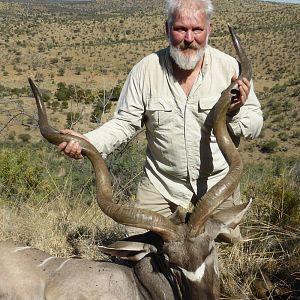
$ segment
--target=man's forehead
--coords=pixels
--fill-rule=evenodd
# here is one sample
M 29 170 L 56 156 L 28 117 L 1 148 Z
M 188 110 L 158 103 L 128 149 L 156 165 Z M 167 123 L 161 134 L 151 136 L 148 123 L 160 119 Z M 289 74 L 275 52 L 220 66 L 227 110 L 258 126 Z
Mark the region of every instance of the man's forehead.
M 207 21 L 207 17 L 206 14 L 203 9 L 198 8 L 197 10 L 186 9 L 182 9 L 178 10 L 174 13 L 173 20 L 173 24 L 174 22 L 187 21 L 195 22 L 200 23 L 198 22 L 204 23 Z

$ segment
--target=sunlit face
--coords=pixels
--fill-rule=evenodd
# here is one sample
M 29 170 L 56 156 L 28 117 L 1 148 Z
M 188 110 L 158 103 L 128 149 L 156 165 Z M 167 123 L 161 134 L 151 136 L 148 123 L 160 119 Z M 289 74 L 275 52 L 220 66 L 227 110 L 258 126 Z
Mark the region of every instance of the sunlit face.
M 189 11 L 180 11 L 175 14 L 173 22 L 167 28 L 170 46 L 170 54 L 175 62 L 181 69 L 186 70 L 193 70 L 197 65 L 202 60 L 208 40 L 209 35 L 211 31 L 211 26 L 207 19 L 205 13 L 200 11 L 193 12 Z

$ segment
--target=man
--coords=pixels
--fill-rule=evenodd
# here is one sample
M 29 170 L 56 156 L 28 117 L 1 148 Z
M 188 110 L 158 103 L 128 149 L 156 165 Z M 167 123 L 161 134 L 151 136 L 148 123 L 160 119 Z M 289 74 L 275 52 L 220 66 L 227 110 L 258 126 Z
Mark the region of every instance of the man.
M 194 199 L 198 199 L 212 186 L 224 177 L 228 171 L 228 165 L 220 151 L 212 131 L 212 110 L 220 95 L 238 75 L 239 69 L 237 61 L 228 55 L 208 46 L 208 38 L 212 30 L 211 19 L 213 8 L 210 0 L 169 0 L 166 5 L 168 19 L 166 23 L 166 30 L 169 42 L 169 47 L 147 56 L 134 66 L 125 83 L 113 119 L 83 136 L 71 130 L 64 130 L 63 133 L 78 135 L 87 139 L 105 156 L 111 152 L 123 142 L 131 138 L 135 131 L 145 125 L 148 144 L 144 176 L 139 185 L 136 198 L 136 206 L 156 211 L 166 216 L 170 215 L 178 204 L 187 208 Z M 238 80 L 238 93 L 228 111 L 229 125 L 236 137 L 255 138 L 261 131 L 263 120 L 259 102 L 248 79 Z M 71 142 L 69 144 L 63 143 L 58 147 L 74 159 L 82 158 L 79 143 Z M 221 208 L 234 205 L 239 201 L 239 188 L 234 195 L 223 204 Z M 233 240 L 241 237 L 238 229 L 230 236 Z M 134 232 L 141 231 L 137 228 Z

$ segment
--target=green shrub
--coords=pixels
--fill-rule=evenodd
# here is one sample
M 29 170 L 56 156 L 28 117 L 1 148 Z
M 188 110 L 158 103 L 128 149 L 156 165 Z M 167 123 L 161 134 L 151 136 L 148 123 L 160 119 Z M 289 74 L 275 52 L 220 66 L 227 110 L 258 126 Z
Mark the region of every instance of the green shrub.
M 94 123 L 99 123 L 103 114 L 103 113 L 108 112 L 111 108 L 112 104 L 110 100 L 109 99 L 103 100 L 105 99 L 98 99 L 95 101 L 94 108 L 91 114 L 90 121 Z
M 50 64 L 54 64 L 58 63 L 58 58 L 54 57 L 56 58 L 51 58 L 50 60 Z
M 79 112 L 73 113 L 75 112 L 68 112 L 67 115 L 67 122 L 66 126 L 67 128 L 71 128 L 73 124 L 79 121 L 81 117 L 80 113 Z
M 277 151 L 278 145 L 279 145 L 277 141 L 273 140 L 267 140 L 269 141 L 265 141 L 260 144 L 259 148 L 260 152 L 265 153 L 273 153 Z
M 27 201 L 32 194 L 44 194 L 48 187 L 44 179 L 41 166 L 42 164 L 41 155 L 35 152 L 33 156 L 33 152 L 30 148 L 12 149 L 0 149 L 0 190 L 1 198 L 5 197 L 11 201 L 16 201 L 18 200 Z
M 65 72 L 65 68 L 62 67 L 58 69 L 58 71 L 57 75 L 60 76 L 64 76 Z
M 26 143 L 30 141 L 29 140 L 31 139 L 31 136 L 28 134 L 19 134 L 18 137 L 20 140 L 23 140 L 21 141 Z

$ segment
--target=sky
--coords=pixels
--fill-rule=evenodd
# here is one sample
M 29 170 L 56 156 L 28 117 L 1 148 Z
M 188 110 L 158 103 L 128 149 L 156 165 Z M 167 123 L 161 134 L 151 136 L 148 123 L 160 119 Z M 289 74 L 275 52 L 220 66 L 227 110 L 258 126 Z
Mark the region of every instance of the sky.
M 264 1 L 276 2 L 289 3 L 295 3 L 300 4 L 300 0 L 261 0 Z

